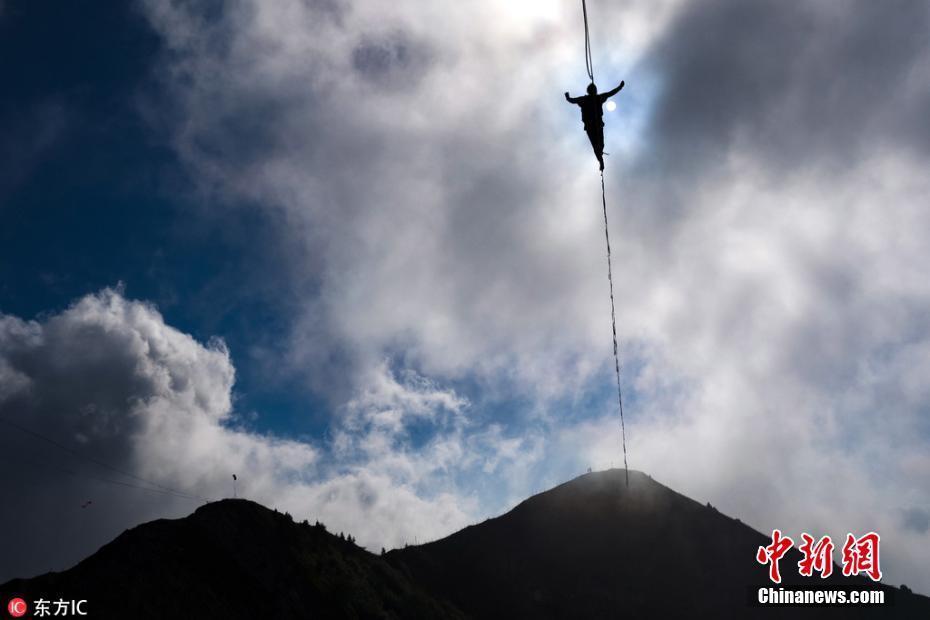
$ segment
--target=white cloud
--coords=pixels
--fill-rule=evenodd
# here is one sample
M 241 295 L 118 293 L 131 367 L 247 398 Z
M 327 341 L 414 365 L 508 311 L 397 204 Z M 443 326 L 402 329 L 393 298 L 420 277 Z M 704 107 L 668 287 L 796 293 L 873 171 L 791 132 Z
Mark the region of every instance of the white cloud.
M 579 12 L 560 3 L 524 3 L 519 8 L 494 2 L 425 4 L 412 2 L 338 4 L 295 2 L 274 3 L 237 2 L 215 21 L 204 22 L 195 3 L 149 3 L 149 16 L 173 53 L 162 68 L 183 120 L 173 126 L 176 146 L 204 186 L 284 212 L 312 257 L 302 275 L 314 284 L 303 317 L 295 325 L 291 356 L 293 367 L 306 368 L 319 389 L 332 390 L 338 381 L 320 380 L 335 350 L 350 352 L 354 369 L 342 379 L 358 386 L 387 353 L 400 349 L 409 365 L 431 375 L 509 377 L 513 388 L 535 396 L 564 395 L 603 367 L 604 268 L 594 181 L 582 183 L 577 172 L 592 165 L 576 114 L 561 98 L 562 90 L 584 86 L 566 67 L 577 55 Z M 634 3 L 622 20 L 607 11 L 597 25 L 606 33 L 614 26 L 625 35 L 600 48 L 617 54 L 600 69 L 604 79 L 618 80 L 668 17 L 673 3 Z
M 489 433 L 470 430 L 464 399 L 407 370 L 399 381 L 385 364 L 372 373 L 368 388 L 347 404 L 342 420 L 333 427 L 333 440 L 308 443 L 255 434 L 239 428 L 231 403 L 235 373 L 225 345 L 219 340 L 205 346 L 167 324 L 153 306 L 125 299 L 119 291 L 109 289 L 83 298 L 64 311 L 31 322 L 0 314 L 0 375 L 3 379 L 0 416 L 14 425 L 4 424 L 2 481 L 33 520 L 28 532 L 18 525 L 21 511 L 4 511 L 1 530 L 8 533 L 0 579 L 67 567 L 126 528 L 152 518 L 184 515 L 198 504 L 164 491 L 209 498 L 231 495 L 233 473 L 237 474 L 240 495 L 353 534 L 362 543 L 374 549 L 439 537 L 471 522 L 480 509 L 476 499 L 454 481 L 468 467 L 488 472 L 520 458 L 519 441 L 506 437 L 497 429 Z M 431 427 L 428 442 L 415 446 L 409 429 L 417 422 Z M 89 510 L 80 508 L 89 498 L 94 503 Z

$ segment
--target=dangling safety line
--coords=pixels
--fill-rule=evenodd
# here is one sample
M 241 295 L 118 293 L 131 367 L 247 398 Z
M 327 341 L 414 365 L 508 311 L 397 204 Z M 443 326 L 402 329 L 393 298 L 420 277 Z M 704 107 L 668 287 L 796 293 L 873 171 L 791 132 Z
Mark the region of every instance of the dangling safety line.
M 585 30 L 585 52 L 586 68 L 589 79 L 593 84 L 594 80 L 593 61 L 591 51 L 589 31 L 585 0 L 582 0 L 582 4 Z
M 615 306 L 612 280 L 611 253 L 606 204 L 606 194 L 603 170 L 601 172 L 602 201 L 605 229 L 605 234 L 607 253 L 608 276 L 610 293 L 611 313 L 613 341 L 613 351 L 615 362 L 616 379 L 621 428 L 621 440 L 623 453 L 626 482 L 628 488 L 629 480 L 627 460 L 627 452 L 625 440 L 625 430 L 623 410 L 617 335 L 615 312 Z

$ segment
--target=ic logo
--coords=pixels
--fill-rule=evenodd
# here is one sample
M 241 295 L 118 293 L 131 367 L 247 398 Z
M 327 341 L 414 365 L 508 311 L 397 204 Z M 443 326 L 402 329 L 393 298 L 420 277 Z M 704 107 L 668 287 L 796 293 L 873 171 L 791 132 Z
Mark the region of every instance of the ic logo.
M 28 607 L 27 603 L 21 598 L 16 597 L 10 600 L 8 604 L 8 611 L 10 616 L 18 618 L 23 616 L 27 613 Z

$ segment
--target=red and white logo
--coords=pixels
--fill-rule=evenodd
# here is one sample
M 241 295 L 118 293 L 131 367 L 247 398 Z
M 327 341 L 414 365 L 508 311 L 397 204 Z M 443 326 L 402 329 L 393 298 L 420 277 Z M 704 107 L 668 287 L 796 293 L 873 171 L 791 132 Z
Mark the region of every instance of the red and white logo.
M 13 617 L 22 617 L 27 613 L 28 607 L 27 603 L 21 598 L 12 598 L 8 604 L 8 612 Z
M 882 577 L 879 559 L 880 535 L 873 531 L 857 538 L 850 532 L 842 549 L 843 561 L 842 575 L 849 576 L 864 574 L 878 583 Z M 804 557 L 798 562 L 799 574 L 810 578 L 815 571 L 820 573 L 822 578 L 828 577 L 834 571 L 832 562 L 834 545 L 830 536 L 825 536 L 815 543 L 815 538 L 806 533 L 802 533 L 803 544 L 798 547 Z M 757 562 L 763 565 L 769 564 L 769 579 L 775 583 L 781 583 L 781 574 L 779 568 L 779 561 L 794 545 L 794 541 L 789 536 L 783 536 L 780 530 L 774 529 L 772 533 L 772 544 L 758 547 L 756 558 Z

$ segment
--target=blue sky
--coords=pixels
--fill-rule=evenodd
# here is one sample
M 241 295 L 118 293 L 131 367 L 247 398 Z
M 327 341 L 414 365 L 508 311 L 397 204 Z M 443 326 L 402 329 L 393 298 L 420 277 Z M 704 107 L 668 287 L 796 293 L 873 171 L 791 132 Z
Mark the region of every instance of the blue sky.
M 87 292 L 121 284 L 127 296 L 156 303 L 167 322 L 201 340 L 220 335 L 237 361 L 238 405 L 243 412 L 262 411 L 258 418 L 245 417 L 242 422 L 263 431 L 319 434 L 326 425 L 326 405 L 296 383 L 263 372 L 250 364 L 249 348 L 266 343 L 273 347 L 283 332 L 280 297 L 263 279 L 270 272 L 287 269 L 273 242 L 275 223 L 257 213 L 241 212 L 219 226 L 203 213 L 210 199 L 194 195 L 193 185 L 165 140 L 140 113 L 140 101 L 158 102 L 151 78 L 159 41 L 136 6 L 121 2 L 100 2 L 89 5 L 9 4 L 2 22 L 0 70 L 7 81 L 1 122 L 7 139 L 6 170 L 0 189 L 4 207 L 0 276 L 3 312 L 29 318 L 63 309 Z M 50 134 L 37 148 L 36 134 Z
M 4 471 L 35 523 L 35 536 L 9 540 L 0 578 L 69 565 L 137 521 L 189 513 L 191 500 L 152 492 L 164 486 L 196 497 L 223 497 L 238 472 L 241 494 L 347 530 L 372 549 L 442 536 L 580 472 L 620 464 L 598 175 L 576 111 L 561 96 L 584 89 L 580 16 L 574 3 L 462 3 L 301 1 L 41 3 L 7 0 L 0 5 L 0 157 L 0 415 L 148 481 L 128 490 L 100 481 L 99 466 L 4 433 L 5 453 L 70 471 L 65 479 L 25 466 Z M 595 67 L 602 90 L 627 81 L 606 121 L 607 185 L 631 465 L 758 528 L 831 534 L 880 530 L 890 580 L 929 590 L 922 567 L 930 512 L 926 371 L 930 371 L 927 215 L 928 9 L 905 1 L 894 10 L 854 1 L 843 10 L 820 3 L 635 1 L 592 6 Z M 92 495 L 99 512 L 64 509 L 64 524 L 51 519 L 49 505 L 79 506 Z

